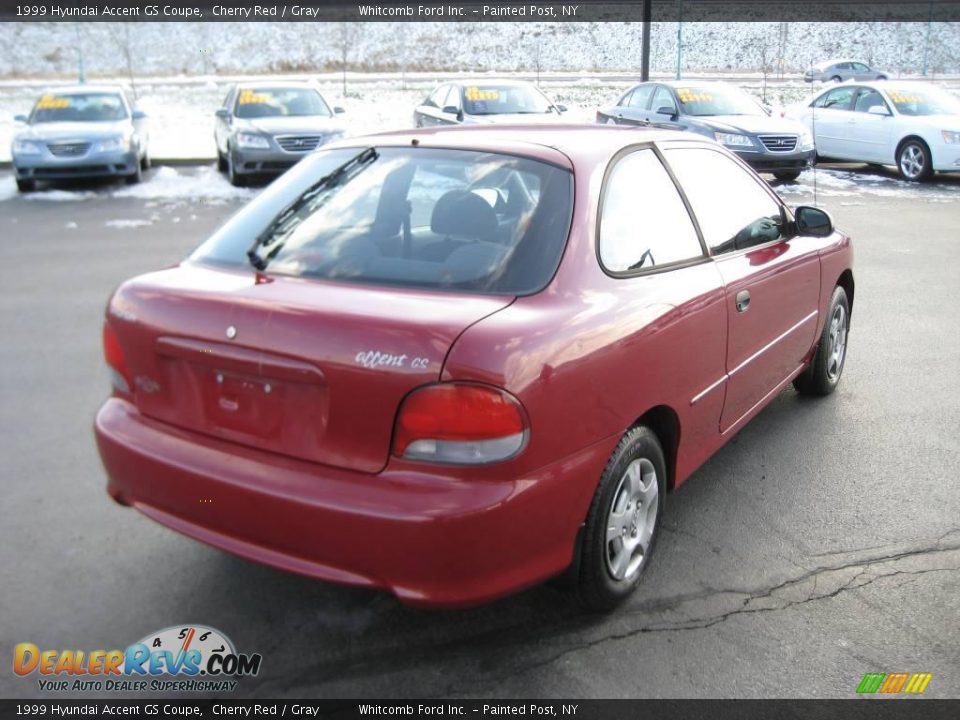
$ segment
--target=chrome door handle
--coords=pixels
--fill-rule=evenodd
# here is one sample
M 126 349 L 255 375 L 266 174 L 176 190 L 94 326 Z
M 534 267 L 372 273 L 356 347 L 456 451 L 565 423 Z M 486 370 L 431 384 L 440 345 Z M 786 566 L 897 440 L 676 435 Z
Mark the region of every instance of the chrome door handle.
M 750 293 L 746 290 L 742 290 L 736 296 L 736 308 L 738 312 L 743 313 L 749 308 L 750 300 Z

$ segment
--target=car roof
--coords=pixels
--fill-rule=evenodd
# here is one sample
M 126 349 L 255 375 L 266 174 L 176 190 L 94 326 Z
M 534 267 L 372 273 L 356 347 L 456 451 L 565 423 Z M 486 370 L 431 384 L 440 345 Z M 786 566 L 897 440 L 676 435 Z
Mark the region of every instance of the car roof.
M 407 146 L 415 144 L 419 147 L 451 148 L 523 155 L 570 168 L 593 166 L 599 162 L 605 163 L 620 150 L 631 145 L 643 143 L 677 141 L 710 143 L 702 137 L 678 131 L 622 126 L 612 126 L 591 124 L 546 123 L 533 125 L 480 125 L 410 129 L 350 138 L 337 143 L 341 148 L 369 144 L 380 146 Z
M 272 80 L 269 78 L 265 78 L 259 81 L 246 81 L 236 84 L 237 89 L 257 88 L 255 87 L 301 88 L 318 89 L 316 82 L 309 80 Z
M 439 83 L 439 85 L 449 84 L 460 85 L 489 86 L 489 85 L 506 86 L 527 86 L 534 85 L 530 81 L 512 78 L 456 78 Z

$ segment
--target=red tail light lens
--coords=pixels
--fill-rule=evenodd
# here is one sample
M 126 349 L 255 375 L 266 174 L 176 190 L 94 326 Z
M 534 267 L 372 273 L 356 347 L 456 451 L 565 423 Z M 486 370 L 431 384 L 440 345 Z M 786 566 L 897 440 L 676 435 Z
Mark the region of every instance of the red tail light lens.
M 124 353 L 115 332 L 109 323 L 105 323 L 103 329 L 104 356 L 110 372 L 112 385 L 118 392 L 130 393 L 129 372 Z
M 514 397 L 502 390 L 487 386 L 471 384 L 445 383 L 425 387 L 408 396 L 401 407 L 397 419 L 393 451 L 395 455 L 409 459 L 458 464 L 482 464 L 503 460 L 517 454 L 523 447 L 527 434 L 527 423 L 519 402 Z

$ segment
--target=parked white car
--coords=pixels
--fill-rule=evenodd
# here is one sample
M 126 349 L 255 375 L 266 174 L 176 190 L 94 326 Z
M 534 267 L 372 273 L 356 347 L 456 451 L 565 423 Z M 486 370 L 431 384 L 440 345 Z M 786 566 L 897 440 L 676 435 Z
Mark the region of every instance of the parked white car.
M 927 83 L 883 81 L 875 82 L 845 83 L 827 88 L 800 103 L 784 108 L 785 116 L 802 121 L 814 135 L 818 158 L 896 166 L 901 176 L 908 181 L 921 181 L 929 178 L 933 172 L 960 172 L 960 99 L 944 89 Z

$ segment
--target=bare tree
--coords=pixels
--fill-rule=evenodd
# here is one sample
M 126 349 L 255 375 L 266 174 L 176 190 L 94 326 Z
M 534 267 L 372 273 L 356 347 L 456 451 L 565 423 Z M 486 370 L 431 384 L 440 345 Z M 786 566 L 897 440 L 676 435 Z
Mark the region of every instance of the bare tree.
M 135 99 L 137 98 L 137 92 L 135 82 L 133 62 L 134 47 L 131 32 L 131 27 L 134 23 L 125 23 L 106 23 L 104 24 L 113 42 L 120 52 L 124 59 L 132 91 Z
M 761 31 L 760 35 L 749 43 L 747 46 L 758 62 L 763 78 L 762 92 L 763 98 L 763 102 L 767 103 L 767 80 L 773 66 L 774 57 L 777 49 L 777 41 L 769 33 Z
M 336 46 L 339 52 L 342 77 L 342 93 L 345 98 L 347 95 L 347 86 L 346 75 L 349 58 L 359 36 L 359 29 L 356 23 L 348 22 L 339 22 Z

